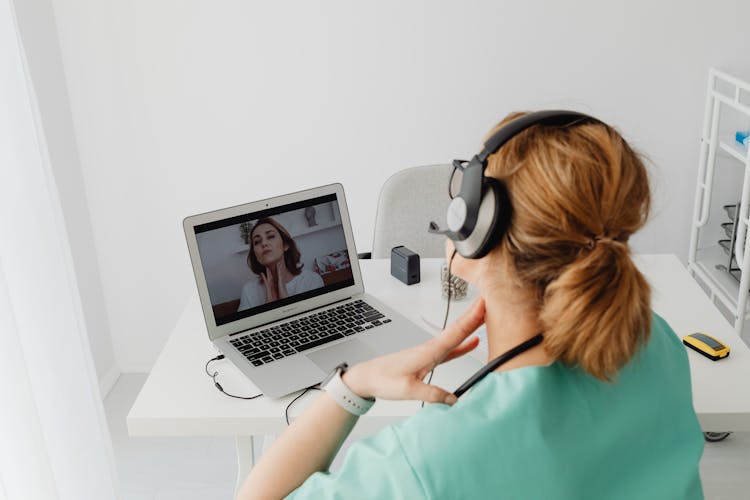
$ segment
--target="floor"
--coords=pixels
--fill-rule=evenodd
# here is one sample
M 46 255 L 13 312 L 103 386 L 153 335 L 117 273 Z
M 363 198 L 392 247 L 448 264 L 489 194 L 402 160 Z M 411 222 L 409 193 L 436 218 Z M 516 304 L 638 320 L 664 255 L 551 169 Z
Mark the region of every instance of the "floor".
M 236 473 L 236 465 L 234 441 L 228 438 L 132 438 L 128 436 L 125 419 L 139 391 L 146 379 L 147 374 L 127 374 L 121 376 L 105 400 L 104 405 L 112 439 L 118 475 L 120 480 L 122 500 L 211 500 L 229 499 L 233 498 Z
M 122 375 L 106 399 L 104 405 L 111 433 L 123 500 L 215 500 L 232 499 L 234 491 L 236 463 L 234 441 L 229 438 L 130 438 L 127 433 L 125 419 L 129 410 L 146 378 L 145 374 Z M 724 441 L 717 443 L 707 443 L 701 463 L 701 474 L 706 499 L 714 500 L 733 500 L 750 497 L 750 433 L 733 433 Z

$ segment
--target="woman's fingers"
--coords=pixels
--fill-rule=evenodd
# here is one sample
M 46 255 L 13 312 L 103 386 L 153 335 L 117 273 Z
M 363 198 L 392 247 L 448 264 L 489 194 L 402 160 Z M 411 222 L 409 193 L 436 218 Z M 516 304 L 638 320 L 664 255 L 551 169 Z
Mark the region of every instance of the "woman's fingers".
M 354 367 L 346 373 L 354 391 L 355 386 L 368 391 L 367 395 L 388 399 L 412 399 L 450 404 L 455 403 L 455 397 L 443 389 L 422 382 L 423 375 L 437 364 L 463 355 L 476 348 L 479 342 L 479 338 L 465 339 L 484 322 L 484 303 L 480 298 L 469 310 L 453 323 L 439 336 L 426 343 L 398 352 L 372 359 Z
M 462 342 L 480 326 L 484 323 L 485 306 L 484 300 L 480 297 L 468 310 L 455 321 L 448 326 L 436 340 L 441 349 L 444 353 L 448 353 Z
M 277 299 L 277 295 L 275 291 L 273 282 L 272 278 L 272 274 L 270 269 L 266 268 L 266 270 L 260 274 L 263 285 L 265 285 L 266 295 L 266 301 L 269 302 Z
M 453 348 L 446 356 L 442 362 L 446 362 L 469 353 L 477 347 L 479 343 L 479 337 L 472 337 L 457 347 Z
M 455 403 L 457 399 L 454 395 L 443 389 L 433 385 L 426 384 L 416 379 L 410 387 L 410 399 L 414 399 L 432 403 L 442 403 L 451 405 Z

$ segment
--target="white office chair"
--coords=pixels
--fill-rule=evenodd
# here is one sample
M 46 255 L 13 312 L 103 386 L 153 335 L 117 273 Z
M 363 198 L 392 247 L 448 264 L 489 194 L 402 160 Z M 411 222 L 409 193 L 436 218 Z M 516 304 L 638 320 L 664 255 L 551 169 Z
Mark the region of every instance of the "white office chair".
M 390 177 L 381 188 L 375 222 L 372 252 L 360 255 L 361 258 L 389 258 L 392 247 L 402 245 L 419 254 L 421 258 L 444 257 L 444 237 L 426 232 L 430 221 L 436 221 L 441 227 L 445 225 L 446 211 L 450 201 L 448 194 L 448 183 L 453 167 L 449 165 L 432 165 L 408 168 L 398 172 Z

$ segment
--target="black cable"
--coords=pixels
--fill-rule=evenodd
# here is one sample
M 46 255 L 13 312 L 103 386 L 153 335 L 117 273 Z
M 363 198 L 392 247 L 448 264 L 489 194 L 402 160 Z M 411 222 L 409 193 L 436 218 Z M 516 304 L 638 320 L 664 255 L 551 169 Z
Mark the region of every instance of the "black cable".
M 503 354 L 497 357 L 483 367 L 465 382 L 453 393 L 456 397 L 460 397 L 464 393 L 490 373 L 506 362 L 540 344 L 543 340 L 543 332 L 540 333 L 516 346 Z
M 236 395 L 230 394 L 224 391 L 223 388 L 216 379 L 218 372 L 214 372 L 212 375 L 208 370 L 208 367 L 211 362 L 223 359 L 226 357 L 224 355 L 220 355 L 213 358 L 208 361 L 205 366 L 205 370 L 208 376 L 212 378 L 215 386 L 219 391 L 229 397 L 246 400 L 251 400 L 259 397 L 264 395 L 262 393 L 249 397 L 238 396 Z
M 207 361 L 205 368 L 207 375 L 213 379 L 215 387 L 226 396 L 238 399 L 251 400 L 263 396 L 263 393 L 248 397 L 239 396 L 227 393 L 223 389 L 223 388 L 216 379 L 218 372 L 211 373 L 208 371 L 208 367 L 211 362 L 224 359 L 225 355 L 219 355 Z M 323 390 L 319 387 L 319 383 L 305 389 L 289 403 L 285 409 L 285 416 L 287 425 L 290 425 L 288 412 L 292 404 L 305 394 L 311 389 L 318 390 Z
M 307 388 L 293 399 L 287 406 L 285 410 L 285 416 L 287 425 L 289 426 L 290 424 L 289 418 L 288 411 L 292 404 L 307 393 L 310 389 L 319 390 L 323 390 L 319 387 L 319 383 L 314 385 Z
M 448 264 L 447 287 L 447 303 L 445 315 L 442 330 L 445 330 L 449 313 L 451 295 L 451 290 L 450 286 L 451 282 L 451 273 L 452 263 L 455 256 L 458 251 L 454 248 L 452 253 Z M 435 367 L 430 372 L 427 382 L 428 386 L 430 384 L 432 379 Z M 426 402 L 422 401 L 421 406 L 423 408 L 425 403 Z

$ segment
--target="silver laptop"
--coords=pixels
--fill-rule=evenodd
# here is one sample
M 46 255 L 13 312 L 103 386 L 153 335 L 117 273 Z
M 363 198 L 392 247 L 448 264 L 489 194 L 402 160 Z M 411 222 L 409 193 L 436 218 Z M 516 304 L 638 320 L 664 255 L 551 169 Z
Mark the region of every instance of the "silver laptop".
M 325 186 L 189 217 L 184 220 L 183 224 L 209 338 L 224 356 L 231 361 L 267 396 L 275 398 L 318 383 L 338 364 L 345 361 L 352 364 L 427 341 L 432 337 L 401 315 L 365 293 L 342 184 Z

